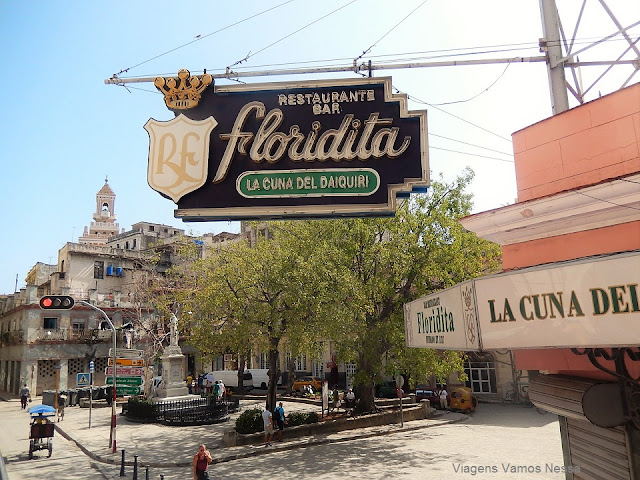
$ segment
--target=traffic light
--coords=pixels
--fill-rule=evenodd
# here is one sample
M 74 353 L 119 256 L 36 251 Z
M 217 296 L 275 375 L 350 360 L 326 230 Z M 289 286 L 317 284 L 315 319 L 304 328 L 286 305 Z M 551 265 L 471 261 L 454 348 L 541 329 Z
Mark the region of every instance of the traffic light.
M 39 302 L 40 308 L 46 310 L 54 310 L 69 309 L 73 308 L 75 302 L 74 301 L 73 297 L 64 295 L 49 295 L 41 298 Z

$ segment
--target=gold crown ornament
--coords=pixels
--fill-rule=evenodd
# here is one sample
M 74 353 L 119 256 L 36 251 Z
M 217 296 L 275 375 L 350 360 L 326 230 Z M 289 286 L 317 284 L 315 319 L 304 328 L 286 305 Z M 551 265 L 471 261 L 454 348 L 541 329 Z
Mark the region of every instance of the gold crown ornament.
M 213 80 L 212 76 L 206 73 L 201 76 L 191 76 L 190 72 L 186 69 L 179 69 L 177 78 L 173 77 L 166 78 L 162 77 L 156 77 L 153 82 L 157 89 L 163 93 L 166 106 L 171 109 L 184 110 L 192 108 L 198 105 L 202 93 Z

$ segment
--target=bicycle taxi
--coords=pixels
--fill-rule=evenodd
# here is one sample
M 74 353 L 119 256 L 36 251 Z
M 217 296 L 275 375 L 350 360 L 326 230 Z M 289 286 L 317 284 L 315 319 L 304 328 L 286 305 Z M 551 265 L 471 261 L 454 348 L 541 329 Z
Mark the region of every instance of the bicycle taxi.
M 40 450 L 48 450 L 48 457 L 51 456 L 53 447 L 54 425 L 48 418 L 56 415 L 56 411 L 53 407 L 46 405 L 40 405 L 29 408 L 29 414 L 31 415 L 30 434 L 29 459 L 33 459 L 33 452 Z

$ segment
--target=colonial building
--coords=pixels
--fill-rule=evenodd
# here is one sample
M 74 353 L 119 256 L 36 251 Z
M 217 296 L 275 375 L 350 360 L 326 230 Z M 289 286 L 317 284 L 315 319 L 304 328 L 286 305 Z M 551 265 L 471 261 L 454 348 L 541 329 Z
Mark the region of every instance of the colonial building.
M 163 319 L 156 319 L 139 294 L 141 275 L 151 269 L 160 275 L 172 262 L 172 243 L 185 240 L 184 230 L 161 224 L 142 222 L 134 224 L 131 230 L 118 232 L 115 210 L 115 194 L 105 180 L 105 185 L 97 193 L 94 220 L 77 243 L 69 242 L 59 249 L 57 265 L 37 263 L 26 277 L 27 286 L 15 294 L 0 296 L 0 390 L 17 394 L 24 383 L 36 394 L 58 387 L 62 389 L 76 387 L 77 373 L 88 372 L 88 361 L 95 361 L 94 385 L 104 384 L 108 353 L 112 343 L 112 330 L 105 330 L 107 323 L 100 313 L 79 303 L 83 300 L 103 310 L 117 329 L 130 323 L 147 324 L 156 337 L 162 339 L 164 332 Z M 48 294 L 72 295 L 77 302 L 72 310 L 40 310 L 39 298 Z M 239 235 L 225 233 L 216 235 L 207 235 L 196 241 L 203 256 L 207 247 L 235 240 Z M 153 344 L 140 331 L 137 340 L 142 348 Z M 150 251 L 161 253 L 161 262 L 150 262 L 147 256 Z M 193 371 L 195 364 L 195 351 L 189 349 L 189 368 Z M 118 330 L 118 343 L 123 344 L 125 332 Z

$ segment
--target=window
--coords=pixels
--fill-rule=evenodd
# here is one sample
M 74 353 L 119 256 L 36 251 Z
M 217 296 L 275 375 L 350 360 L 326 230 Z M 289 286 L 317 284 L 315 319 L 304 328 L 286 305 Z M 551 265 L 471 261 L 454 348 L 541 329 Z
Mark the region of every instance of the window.
M 137 239 L 133 239 L 133 243 L 132 248 L 135 249 L 136 249 L 137 243 Z
M 130 247 L 129 246 L 129 242 L 127 242 L 129 241 L 125 242 L 125 248 L 127 251 Z
M 151 226 L 149 226 L 149 231 L 153 232 L 154 230 L 154 226 L 149 225 Z
M 466 386 L 471 388 L 473 393 L 496 393 L 496 385 L 495 360 L 489 355 L 470 355 L 466 361 L 464 369 L 468 377 L 466 382 Z
M 295 360 L 295 365 L 294 370 L 299 371 L 305 371 L 307 370 L 306 365 L 306 356 L 297 356 Z M 290 365 L 291 359 L 291 353 L 287 352 L 286 356 L 287 370 L 288 370 Z
M 268 352 L 263 352 L 262 354 L 261 352 L 259 359 L 260 369 L 268 369 L 269 367 L 269 356 Z M 277 369 L 280 369 L 280 361 L 279 356 L 276 361 L 276 365 Z
M 99 279 L 103 279 L 104 277 L 104 262 L 102 261 L 95 261 L 94 264 L 94 278 Z
M 43 326 L 45 330 L 56 330 L 58 327 L 58 318 L 56 317 L 44 317 L 43 320 Z
M 72 329 L 74 334 L 81 334 L 84 332 L 85 328 L 85 322 L 81 320 L 72 320 Z

